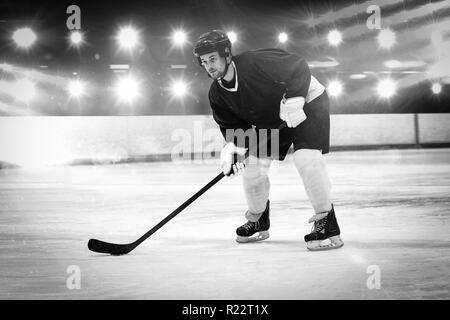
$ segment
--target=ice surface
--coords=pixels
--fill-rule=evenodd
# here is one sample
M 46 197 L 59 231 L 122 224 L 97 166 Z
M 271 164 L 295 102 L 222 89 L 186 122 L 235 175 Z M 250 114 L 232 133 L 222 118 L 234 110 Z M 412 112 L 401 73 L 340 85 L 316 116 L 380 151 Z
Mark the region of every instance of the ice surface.
M 322 252 L 308 252 L 302 237 L 311 230 L 306 221 L 313 213 L 290 156 L 271 171 L 271 237 L 264 242 L 248 244 L 235 243 L 235 229 L 244 222 L 245 201 L 240 178 L 222 180 L 130 254 L 123 256 L 111 256 L 92 253 L 87 248 L 87 241 L 92 238 L 121 243 L 132 242 L 147 231 L 208 182 L 219 172 L 214 160 L 203 164 L 175 163 L 168 162 L 95 166 L 55 167 L 37 171 L 18 169 L 0 169 L 0 299 L 304 299 L 450 299 L 450 149 L 424 150 L 394 150 L 332 153 L 326 156 L 333 185 L 333 198 L 345 245 L 342 249 Z M 72 265 L 79 266 L 81 273 L 81 289 L 67 289 L 68 269 Z M 374 278 L 374 268 L 380 271 L 380 289 L 368 286 Z

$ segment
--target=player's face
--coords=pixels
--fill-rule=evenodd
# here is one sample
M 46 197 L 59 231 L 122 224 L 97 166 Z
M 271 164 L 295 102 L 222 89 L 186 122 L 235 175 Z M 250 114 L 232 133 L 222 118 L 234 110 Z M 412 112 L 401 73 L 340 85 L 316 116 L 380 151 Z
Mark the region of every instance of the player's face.
M 222 57 L 219 56 L 218 52 L 212 52 L 214 53 L 210 53 L 203 55 L 200 57 L 202 66 L 203 66 L 208 73 L 213 79 L 217 79 L 223 77 L 226 69 L 226 58 Z

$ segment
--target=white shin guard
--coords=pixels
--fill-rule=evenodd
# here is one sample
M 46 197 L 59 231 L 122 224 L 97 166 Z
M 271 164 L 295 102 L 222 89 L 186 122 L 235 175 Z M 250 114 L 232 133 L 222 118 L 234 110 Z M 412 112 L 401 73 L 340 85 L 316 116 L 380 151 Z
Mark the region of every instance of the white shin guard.
M 308 197 L 313 207 L 316 214 L 330 211 L 332 207 L 331 196 L 331 185 L 326 168 L 326 164 L 321 151 L 312 149 L 301 149 L 294 152 L 294 161 L 297 169 L 303 181 L 304 187 Z
M 243 185 L 247 203 L 249 210 L 245 213 L 247 220 L 254 222 L 258 221 L 259 218 L 266 208 L 267 201 L 269 197 L 270 185 L 268 174 L 271 162 L 271 159 L 259 159 L 253 156 L 249 156 L 246 167 L 242 175 L 243 181 Z

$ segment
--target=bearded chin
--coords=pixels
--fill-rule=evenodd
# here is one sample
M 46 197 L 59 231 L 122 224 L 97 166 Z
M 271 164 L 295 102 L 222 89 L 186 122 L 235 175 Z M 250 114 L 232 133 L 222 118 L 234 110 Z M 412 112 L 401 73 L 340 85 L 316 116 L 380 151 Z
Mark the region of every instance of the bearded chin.
M 226 74 L 226 70 L 222 72 L 218 75 L 219 76 L 213 77 L 211 75 L 209 76 L 215 80 L 221 80 Z
M 214 79 L 216 80 L 220 80 L 224 77 L 225 77 L 228 71 L 230 65 L 231 64 L 227 63 L 223 72 L 222 72 Z

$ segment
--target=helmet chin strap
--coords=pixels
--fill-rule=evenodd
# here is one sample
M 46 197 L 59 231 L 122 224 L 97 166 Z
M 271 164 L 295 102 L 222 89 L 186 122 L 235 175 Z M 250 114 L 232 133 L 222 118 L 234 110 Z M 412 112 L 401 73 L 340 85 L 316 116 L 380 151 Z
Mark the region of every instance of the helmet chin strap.
M 220 82 L 223 78 L 224 77 L 225 77 L 228 71 L 230 64 L 231 66 L 231 62 L 229 63 L 227 62 L 225 69 L 222 75 L 218 77 L 217 78 L 218 82 L 220 79 Z

